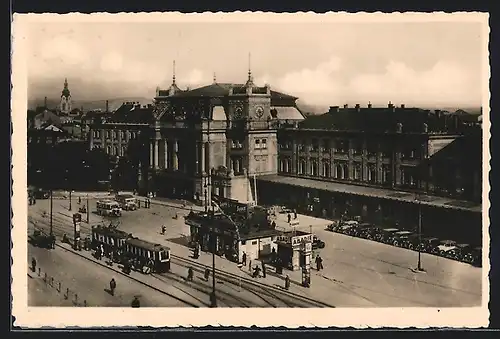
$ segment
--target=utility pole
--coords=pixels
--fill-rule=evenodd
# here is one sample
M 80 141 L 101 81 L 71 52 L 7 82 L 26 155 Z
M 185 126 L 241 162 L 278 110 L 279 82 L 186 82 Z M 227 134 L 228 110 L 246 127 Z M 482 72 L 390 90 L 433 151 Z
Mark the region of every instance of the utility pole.
M 69 211 L 73 210 L 72 209 L 72 191 L 70 188 L 69 193 Z
M 90 216 L 89 201 L 89 195 L 87 192 L 87 206 L 86 210 L 87 214 L 87 222 L 89 225 L 90 221 L 89 216 Z
M 418 232 L 419 246 L 417 246 L 418 256 L 418 258 L 417 271 L 422 272 L 425 270 L 422 268 L 421 259 L 421 250 L 420 243 L 421 245 L 422 227 L 422 216 L 421 205 L 421 201 L 417 195 L 414 200 L 418 203 Z
M 53 233 L 53 191 L 51 188 L 50 193 L 50 234 L 52 237 Z

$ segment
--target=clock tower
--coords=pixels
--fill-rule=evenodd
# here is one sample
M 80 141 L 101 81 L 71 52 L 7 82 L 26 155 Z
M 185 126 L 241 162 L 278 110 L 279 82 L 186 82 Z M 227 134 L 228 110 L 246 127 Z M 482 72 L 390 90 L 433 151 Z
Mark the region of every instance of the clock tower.
M 229 92 L 229 119 L 234 127 L 238 129 L 239 133 L 233 133 L 234 137 L 241 136 L 237 143 L 243 145 L 243 157 L 241 160 L 241 165 L 245 170 L 245 174 L 252 176 L 256 176 L 277 173 L 277 133 L 271 113 L 271 92 L 269 84 L 261 87 L 254 84 L 252 73 L 249 68 L 248 75 L 248 79 L 244 85 L 234 85 Z

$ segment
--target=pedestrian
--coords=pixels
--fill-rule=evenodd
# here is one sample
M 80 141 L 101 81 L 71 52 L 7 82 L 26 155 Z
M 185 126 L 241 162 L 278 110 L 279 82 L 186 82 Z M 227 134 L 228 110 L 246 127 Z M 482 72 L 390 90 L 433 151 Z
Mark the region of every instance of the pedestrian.
M 262 270 L 263 278 L 266 278 L 266 265 L 264 261 L 262 261 Z
M 112 280 L 110 282 L 110 292 L 112 296 L 114 296 L 114 292 L 116 288 L 116 282 L 114 278 L 112 278 Z
M 134 300 L 132 301 L 131 306 L 133 308 L 140 308 L 140 302 L 137 296 L 134 296 Z
M 78 203 L 80 206 L 81 202 L 81 197 L 79 197 L 78 199 Z
M 189 267 L 188 272 L 187 281 L 193 281 L 193 271 L 192 267 Z
M 243 266 L 246 266 L 247 256 L 246 258 L 246 254 L 247 253 L 243 252 L 242 257 L 242 262 Z
M 288 290 L 289 290 L 290 286 L 290 279 L 288 275 L 286 275 L 285 280 L 285 289 Z
M 260 276 L 260 268 L 257 264 L 254 269 L 254 271 L 252 277 L 257 278 L 261 277 Z
M 289 212 L 287 215 L 288 223 L 292 222 L 291 221 L 291 216 Z
M 141 201 L 138 199 L 137 198 L 138 209 L 140 209 L 141 205 Z
M 161 234 L 164 235 L 165 235 L 166 229 L 165 225 L 162 225 L 161 230 Z
M 37 262 L 35 258 L 36 257 L 32 257 L 32 264 L 31 262 L 32 266 L 32 271 L 35 272 L 36 272 L 36 268 Z
M 271 224 L 272 229 L 276 229 L 276 222 L 273 220 Z
M 204 277 L 206 281 L 208 281 L 210 274 L 210 270 L 207 268 L 206 268 L 204 273 Z
M 321 271 L 319 270 L 323 269 L 323 265 L 322 262 L 323 260 L 320 255 L 317 255 L 315 260 L 316 264 L 317 271 Z
M 295 209 L 294 210 L 294 219 L 297 219 L 297 213 Z
M 248 265 L 249 268 L 250 273 L 252 270 L 252 262 L 253 261 L 249 260 L 249 267 Z

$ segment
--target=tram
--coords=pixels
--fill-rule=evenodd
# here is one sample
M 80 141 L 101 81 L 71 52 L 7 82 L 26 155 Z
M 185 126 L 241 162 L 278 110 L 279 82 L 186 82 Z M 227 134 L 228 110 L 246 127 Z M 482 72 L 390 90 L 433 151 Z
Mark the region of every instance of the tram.
M 99 225 L 92 227 L 91 249 L 97 249 L 102 246 L 105 252 L 105 253 L 116 252 L 124 247 L 125 242 L 129 236 L 129 234 L 123 231 L 117 229 L 113 227 L 108 227 Z
M 147 274 L 152 273 L 164 273 L 170 271 L 170 248 L 143 240 L 133 236 L 133 235 L 120 230 L 114 227 L 99 226 L 92 226 L 92 231 L 91 248 L 114 261 L 124 265 L 124 270 L 130 272 L 131 269 Z
M 133 269 L 141 271 L 146 274 L 153 273 L 164 273 L 170 271 L 170 248 L 157 244 L 152 243 L 135 237 L 129 237 L 125 242 L 123 253 L 124 259 L 128 261 Z

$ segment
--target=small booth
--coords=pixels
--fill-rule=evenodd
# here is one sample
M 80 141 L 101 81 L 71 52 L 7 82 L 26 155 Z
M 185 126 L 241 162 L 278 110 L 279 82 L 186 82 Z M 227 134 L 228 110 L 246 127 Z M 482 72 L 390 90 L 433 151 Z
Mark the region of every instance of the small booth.
M 287 267 L 293 271 L 298 270 L 304 267 L 310 267 L 312 252 L 312 244 L 313 236 L 311 233 L 300 231 L 292 231 L 281 234 L 277 237 L 278 251 L 278 255 L 286 268 Z

